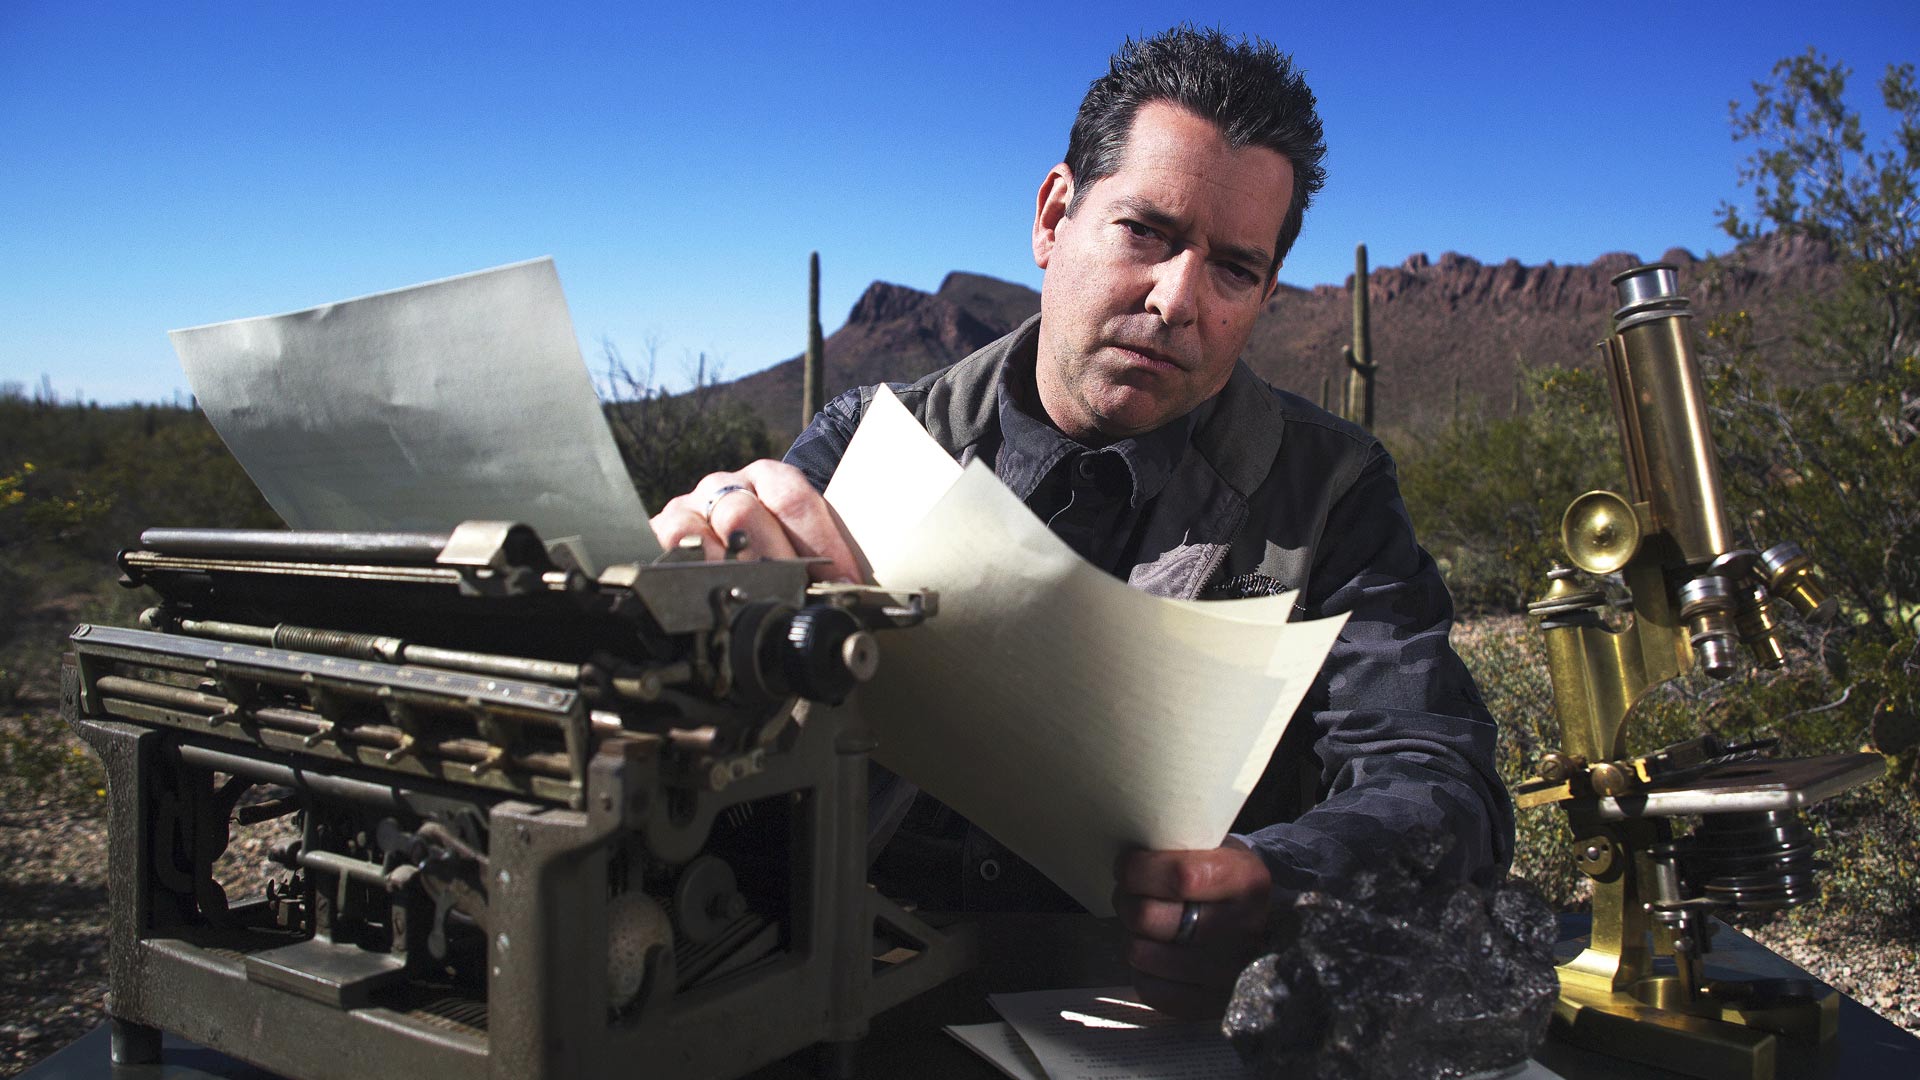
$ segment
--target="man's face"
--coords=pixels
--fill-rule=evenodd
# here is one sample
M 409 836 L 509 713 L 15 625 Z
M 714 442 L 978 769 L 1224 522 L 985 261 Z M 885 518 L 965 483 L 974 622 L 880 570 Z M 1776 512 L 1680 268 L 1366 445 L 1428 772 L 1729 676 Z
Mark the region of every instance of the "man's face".
M 1065 165 L 1055 166 L 1040 189 L 1033 234 L 1035 260 L 1045 273 L 1036 378 L 1042 405 L 1057 429 L 1082 442 L 1098 443 L 1148 432 L 1189 412 L 1222 389 L 1274 282 L 1268 272 L 1292 188 L 1292 170 L 1282 155 L 1263 147 L 1232 148 L 1209 121 L 1170 103 L 1153 102 L 1138 109 L 1119 169 L 1083 192 L 1071 218 L 1064 213 L 1075 184 Z

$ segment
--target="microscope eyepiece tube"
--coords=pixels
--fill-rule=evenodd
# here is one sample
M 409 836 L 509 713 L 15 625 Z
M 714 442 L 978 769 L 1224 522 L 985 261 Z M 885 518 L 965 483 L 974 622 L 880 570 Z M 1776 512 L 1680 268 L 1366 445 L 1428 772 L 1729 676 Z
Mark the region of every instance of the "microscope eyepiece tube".
M 1735 595 L 1731 584 L 1726 578 L 1714 575 L 1703 575 L 1688 582 L 1679 589 L 1680 615 L 1688 628 L 1690 642 L 1703 669 L 1712 678 L 1725 679 L 1736 670 L 1736 652 Z
M 1635 267 L 1614 276 L 1611 280 L 1622 308 L 1636 307 L 1648 302 L 1678 298 L 1677 270 L 1670 264 L 1661 263 Z
M 1816 623 L 1831 620 L 1837 606 L 1812 571 L 1812 561 L 1798 545 L 1791 542 L 1782 542 L 1768 549 L 1760 556 L 1761 570 L 1772 593 L 1785 599 L 1805 618 Z
M 1755 582 L 1748 585 L 1738 603 L 1735 620 L 1741 641 L 1748 646 L 1757 667 L 1769 670 L 1784 667 L 1786 660 L 1785 650 L 1779 636 L 1777 620 L 1773 616 L 1773 599 L 1764 584 Z
M 1630 487 L 1635 498 L 1650 503 L 1655 528 L 1671 536 L 1687 566 L 1704 567 L 1733 548 L 1718 472 L 1718 457 L 1708 422 L 1703 385 L 1688 333 L 1689 304 L 1674 291 L 1675 277 L 1671 266 L 1657 265 L 1632 269 L 1612 279 L 1624 305 L 1614 314 L 1613 331 L 1603 344 L 1622 430 Z

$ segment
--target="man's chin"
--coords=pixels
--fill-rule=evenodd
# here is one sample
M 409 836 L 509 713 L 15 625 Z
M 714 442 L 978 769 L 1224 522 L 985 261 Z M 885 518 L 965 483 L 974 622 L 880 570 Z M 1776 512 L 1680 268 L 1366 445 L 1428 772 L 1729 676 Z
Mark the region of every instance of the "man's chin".
M 1122 392 L 1108 395 L 1108 400 L 1101 402 L 1093 415 L 1099 435 L 1110 441 L 1147 434 L 1176 418 L 1178 411 L 1175 404 L 1164 397 L 1143 392 L 1130 388 L 1120 388 Z

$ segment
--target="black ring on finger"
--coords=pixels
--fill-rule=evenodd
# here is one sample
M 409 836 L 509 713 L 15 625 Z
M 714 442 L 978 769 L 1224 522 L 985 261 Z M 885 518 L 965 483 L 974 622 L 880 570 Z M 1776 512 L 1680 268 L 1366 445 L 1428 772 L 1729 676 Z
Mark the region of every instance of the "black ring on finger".
M 1174 945 L 1187 945 L 1192 939 L 1196 930 L 1200 912 L 1200 901 L 1184 901 L 1178 925 L 1171 940 Z

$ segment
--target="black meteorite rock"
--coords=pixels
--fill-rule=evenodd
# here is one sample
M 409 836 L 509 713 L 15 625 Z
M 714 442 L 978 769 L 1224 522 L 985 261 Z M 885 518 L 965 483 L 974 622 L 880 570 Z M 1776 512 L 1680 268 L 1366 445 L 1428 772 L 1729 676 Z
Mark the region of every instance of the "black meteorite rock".
M 1344 1080 L 1455 1078 L 1512 1065 L 1525 1060 L 1544 1038 L 1557 992 L 1552 952 L 1557 932 L 1553 912 L 1532 886 L 1516 879 L 1489 891 L 1467 884 L 1433 884 L 1433 871 L 1452 844 L 1449 837 L 1416 837 L 1390 866 L 1356 876 L 1341 897 L 1318 891 L 1301 895 L 1270 943 L 1276 951 L 1254 962 L 1241 974 L 1222 1026 L 1255 1076 Z

